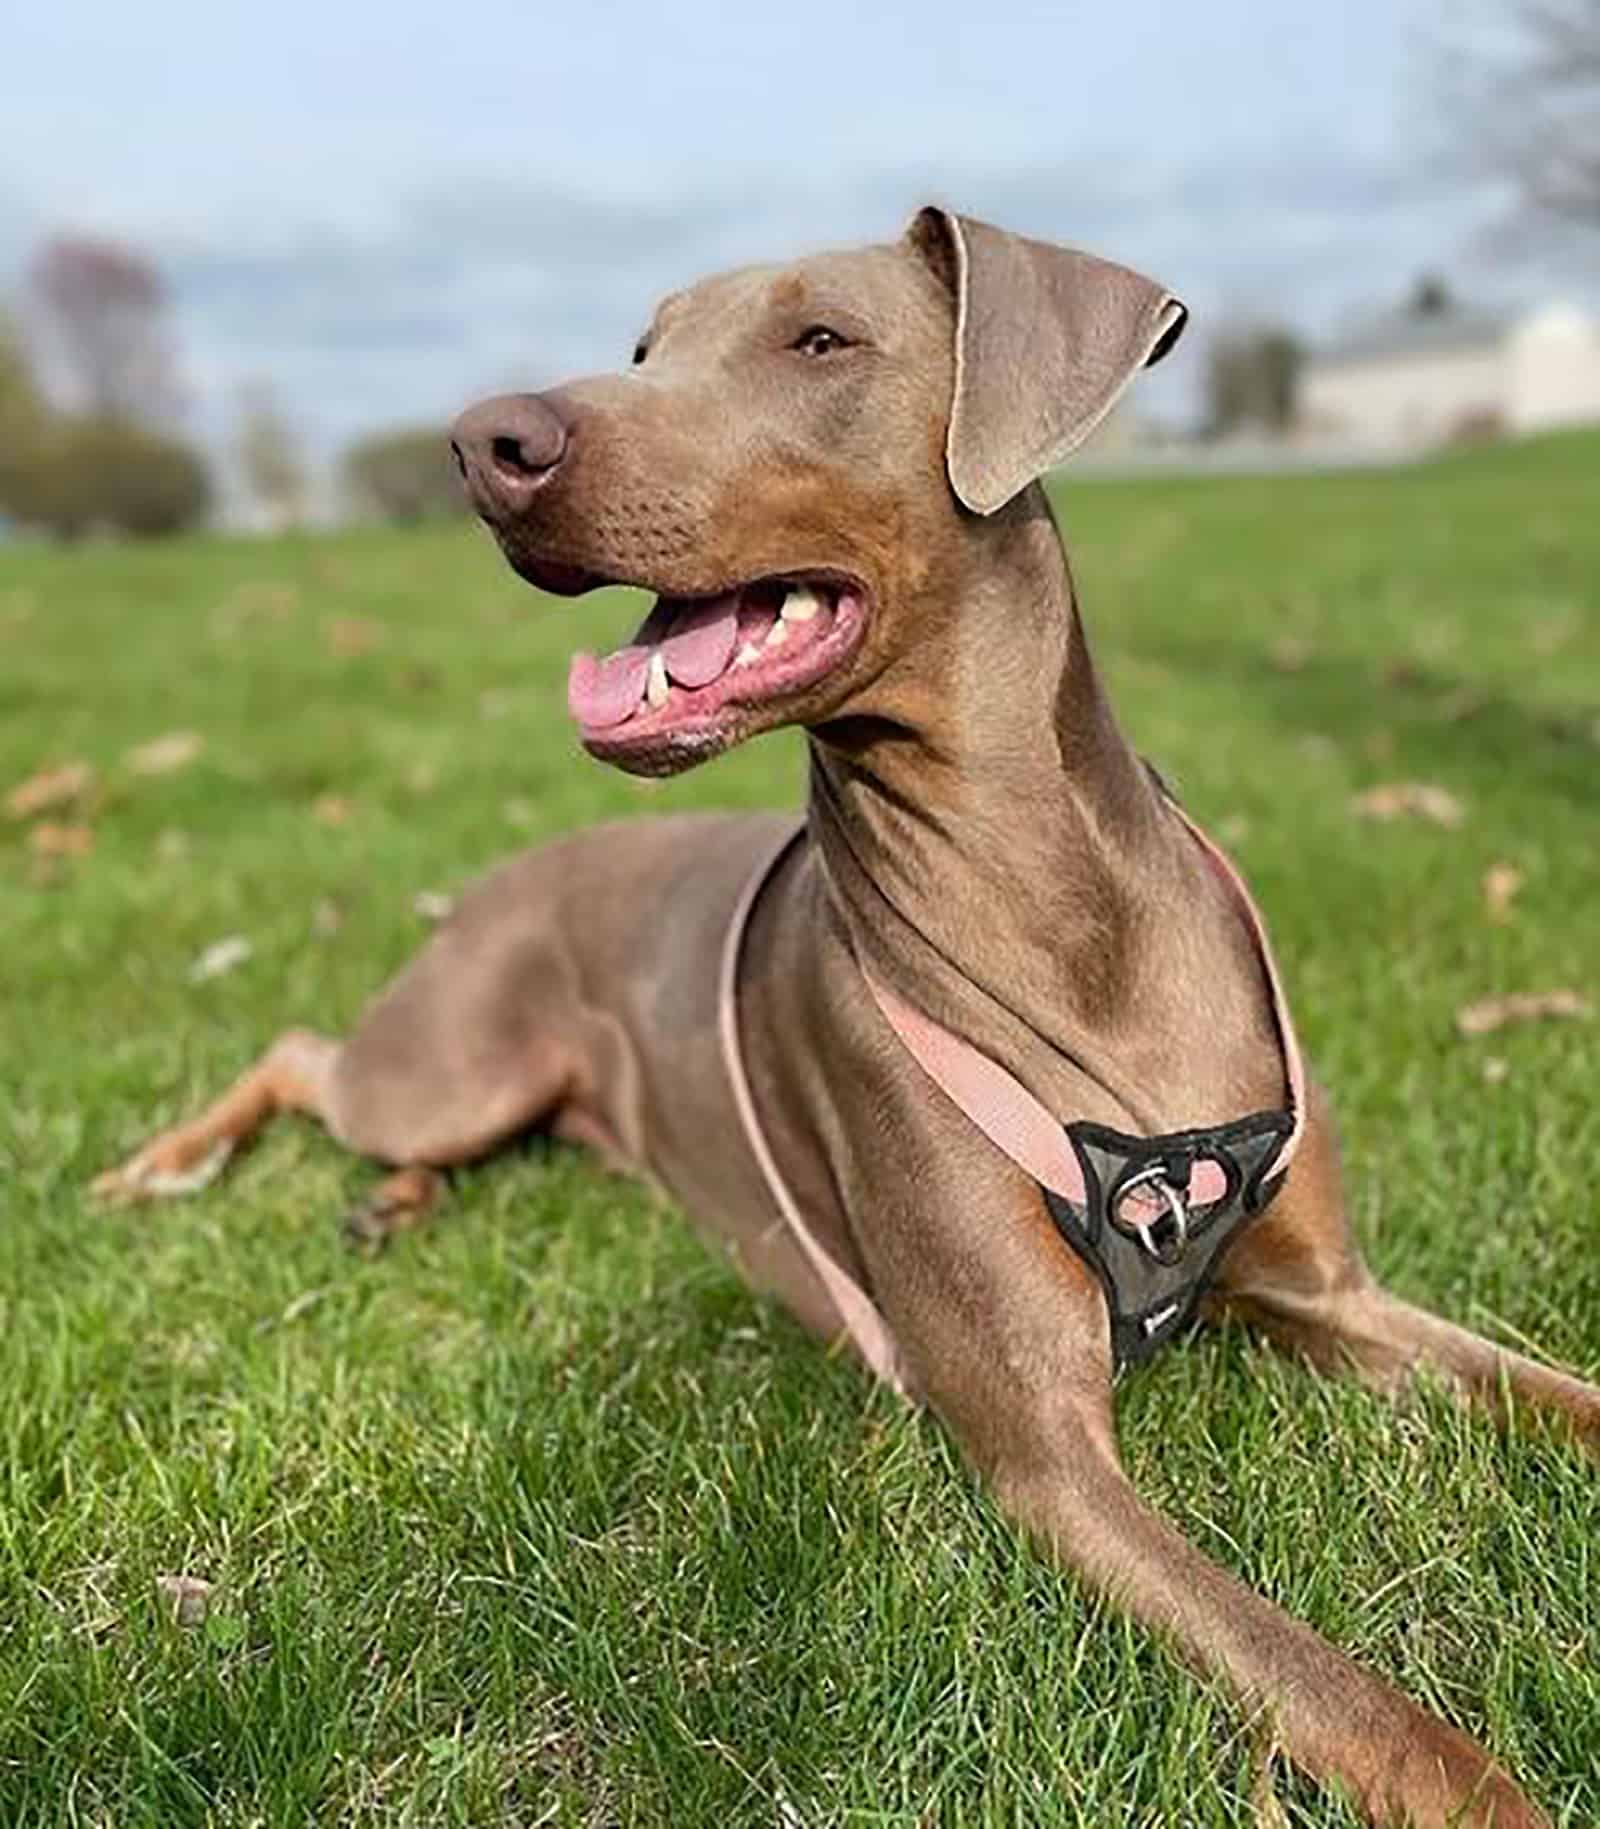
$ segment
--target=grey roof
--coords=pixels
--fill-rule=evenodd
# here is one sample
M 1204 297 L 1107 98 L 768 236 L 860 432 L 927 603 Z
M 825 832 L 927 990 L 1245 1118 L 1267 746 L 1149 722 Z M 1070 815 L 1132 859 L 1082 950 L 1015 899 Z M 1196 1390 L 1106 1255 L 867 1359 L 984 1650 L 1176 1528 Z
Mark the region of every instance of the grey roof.
M 1437 312 L 1395 311 L 1379 316 L 1314 352 L 1313 361 L 1329 364 L 1490 350 L 1500 345 L 1516 323 L 1515 314 L 1465 310 L 1453 307 Z

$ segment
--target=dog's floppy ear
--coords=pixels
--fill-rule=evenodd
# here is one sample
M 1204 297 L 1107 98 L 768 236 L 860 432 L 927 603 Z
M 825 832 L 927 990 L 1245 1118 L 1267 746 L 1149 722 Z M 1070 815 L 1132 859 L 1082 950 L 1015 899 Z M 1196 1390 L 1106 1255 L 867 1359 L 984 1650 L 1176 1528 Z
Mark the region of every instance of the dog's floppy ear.
M 970 218 L 929 206 L 912 219 L 905 237 L 951 288 L 955 304 L 955 380 L 946 445 L 949 480 L 960 502 L 977 514 L 990 515 L 1082 443 L 1105 418 L 1138 370 L 1161 359 L 1177 341 L 1187 319 L 1187 308 L 1160 285 L 1124 267 L 1079 251 L 1023 238 Z

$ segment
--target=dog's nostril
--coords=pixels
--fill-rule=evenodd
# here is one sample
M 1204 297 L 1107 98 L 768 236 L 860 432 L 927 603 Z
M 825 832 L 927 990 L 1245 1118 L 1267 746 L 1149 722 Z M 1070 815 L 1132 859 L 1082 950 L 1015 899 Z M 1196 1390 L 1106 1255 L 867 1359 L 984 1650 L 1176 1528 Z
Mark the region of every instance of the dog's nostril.
M 451 439 L 456 461 L 475 496 L 482 493 L 499 505 L 519 505 L 560 462 L 566 450 L 568 433 L 564 421 L 535 395 L 491 399 L 468 409 L 452 428 Z
M 546 467 L 530 462 L 520 439 L 511 435 L 502 434 L 494 437 L 491 442 L 491 453 L 493 460 L 498 467 L 525 476 L 536 476 Z

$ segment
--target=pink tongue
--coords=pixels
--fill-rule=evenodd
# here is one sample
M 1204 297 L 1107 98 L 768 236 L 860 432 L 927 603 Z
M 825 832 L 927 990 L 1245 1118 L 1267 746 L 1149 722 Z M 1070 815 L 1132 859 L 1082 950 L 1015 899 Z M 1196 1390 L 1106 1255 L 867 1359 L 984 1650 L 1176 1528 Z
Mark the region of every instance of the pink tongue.
M 699 605 L 674 617 L 670 634 L 660 646 L 670 678 L 691 690 L 708 684 L 723 673 L 733 655 L 738 636 L 738 595 L 733 593 Z
M 739 593 L 734 592 L 681 611 L 658 602 L 630 645 L 601 659 L 584 652 L 574 656 L 569 669 L 568 704 L 572 716 L 583 725 L 599 729 L 612 727 L 630 718 L 645 695 L 651 658 L 659 650 L 671 679 L 687 689 L 697 689 L 720 677 L 730 663 L 739 635 Z
M 567 692 L 569 711 L 578 722 L 592 728 L 606 728 L 625 722 L 643 698 L 651 650 L 644 646 L 628 646 L 599 660 L 589 652 L 575 654 L 570 665 Z

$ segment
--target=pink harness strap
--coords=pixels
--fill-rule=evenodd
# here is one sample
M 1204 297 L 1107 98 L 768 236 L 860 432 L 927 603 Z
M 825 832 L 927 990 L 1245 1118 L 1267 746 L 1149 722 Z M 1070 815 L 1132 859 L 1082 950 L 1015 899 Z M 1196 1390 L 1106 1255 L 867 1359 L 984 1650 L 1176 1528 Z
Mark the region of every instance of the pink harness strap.
M 910 1005 L 862 965 L 863 975 L 886 1020 L 929 1077 L 995 1146 L 1039 1183 L 1079 1207 L 1088 1197 L 1082 1167 L 1061 1123 L 1024 1085 L 987 1055 Z M 1284 1060 L 1291 1128 L 1263 1179 L 1268 1180 L 1286 1171 L 1298 1147 L 1305 1124 L 1304 1067 L 1287 1002 L 1261 915 L 1232 862 L 1175 802 L 1168 802 L 1229 892 L 1250 931 L 1262 966 Z M 1222 1197 L 1228 1182 L 1221 1164 L 1203 1158 L 1196 1163 L 1190 1198 L 1201 1206 Z
M 719 976 L 718 1023 L 723 1055 L 741 1124 L 775 1205 L 834 1305 L 849 1336 L 870 1370 L 899 1394 L 908 1394 L 899 1350 L 879 1310 L 857 1280 L 832 1258 L 807 1224 L 781 1174 L 761 1126 L 745 1070 L 739 1034 L 737 996 L 739 962 L 748 921 L 759 894 L 803 829 L 799 827 L 783 836 L 752 873 L 733 912 L 722 953 Z
M 981 1051 L 913 1007 L 861 965 L 863 976 L 886 1021 L 928 1076 L 996 1147 L 1048 1191 L 1080 1208 L 1088 1200 L 1084 1172 L 1064 1126 L 1019 1080 Z M 734 908 L 721 958 L 718 993 L 718 1024 L 722 1051 L 741 1124 L 774 1203 L 834 1305 L 853 1343 L 874 1374 L 904 1396 L 908 1387 L 901 1354 L 879 1310 L 857 1280 L 831 1257 L 807 1224 L 779 1170 L 761 1126 L 745 1071 L 738 1029 L 738 972 L 744 936 L 755 901 L 802 829 L 788 831 L 758 863 Z M 1287 1171 L 1305 1129 L 1305 1081 L 1303 1061 L 1263 920 L 1240 875 L 1226 855 L 1174 801 L 1167 801 L 1228 891 L 1252 937 L 1267 986 L 1284 1062 L 1290 1127 L 1261 1183 Z M 1194 1164 L 1189 1196 L 1197 1208 L 1222 1198 L 1229 1182 L 1222 1163 L 1202 1156 Z

